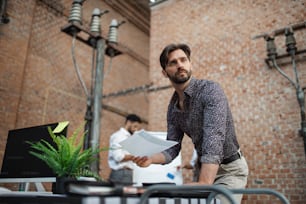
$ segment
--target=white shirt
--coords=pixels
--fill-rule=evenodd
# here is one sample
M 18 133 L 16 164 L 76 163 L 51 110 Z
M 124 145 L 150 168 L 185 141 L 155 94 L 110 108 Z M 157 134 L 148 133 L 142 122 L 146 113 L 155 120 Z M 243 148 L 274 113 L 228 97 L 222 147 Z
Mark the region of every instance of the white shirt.
M 195 149 L 193 151 L 192 159 L 191 157 L 190 163 L 193 168 L 195 167 L 195 163 L 197 162 L 197 153 Z
M 121 148 L 121 146 L 122 145 L 118 144 L 132 135 L 124 128 L 120 128 L 117 132 L 113 133 L 110 138 L 110 148 L 108 155 L 108 163 L 110 168 L 114 170 L 117 170 L 122 169 L 126 167 L 132 169 L 133 169 L 135 164 L 131 161 L 120 162 L 124 157 L 127 154 L 129 154 L 129 152 Z

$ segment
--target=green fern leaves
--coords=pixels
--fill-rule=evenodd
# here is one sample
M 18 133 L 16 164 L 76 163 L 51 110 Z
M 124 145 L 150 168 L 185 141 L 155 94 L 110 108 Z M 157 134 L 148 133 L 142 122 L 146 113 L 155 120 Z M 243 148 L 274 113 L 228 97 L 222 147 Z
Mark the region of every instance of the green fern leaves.
M 45 162 L 52 170 L 58 177 L 71 177 L 76 178 L 81 176 L 100 177 L 95 173 L 90 171 L 90 164 L 97 158 L 96 155 L 101 151 L 107 149 L 91 148 L 84 150 L 82 149 L 84 137 L 85 137 L 86 133 L 80 133 L 83 126 L 82 125 L 76 129 L 70 137 L 66 137 L 62 135 L 57 136 L 51 129 L 52 128 L 48 127 L 48 131 L 51 137 L 55 144 L 55 148 L 51 144 L 44 140 L 34 143 L 28 142 L 33 150 L 30 150 L 30 154 L 31 154 Z

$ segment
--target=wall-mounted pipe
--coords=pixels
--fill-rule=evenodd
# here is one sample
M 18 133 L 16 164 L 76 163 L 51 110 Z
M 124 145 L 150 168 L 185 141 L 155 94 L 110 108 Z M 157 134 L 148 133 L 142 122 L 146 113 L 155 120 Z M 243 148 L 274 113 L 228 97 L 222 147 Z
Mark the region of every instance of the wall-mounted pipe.
M 293 30 L 294 31 L 299 30 L 305 28 L 306 28 L 306 21 L 302 22 L 290 25 L 286 27 L 274 30 L 274 31 L 268 33 L 266 32 L 255 36 L 251 39 L 266 38 L 268 36 L 269 36 L 275 37 L 279 35 L 285 34 L 286 30 L 289 28 Z

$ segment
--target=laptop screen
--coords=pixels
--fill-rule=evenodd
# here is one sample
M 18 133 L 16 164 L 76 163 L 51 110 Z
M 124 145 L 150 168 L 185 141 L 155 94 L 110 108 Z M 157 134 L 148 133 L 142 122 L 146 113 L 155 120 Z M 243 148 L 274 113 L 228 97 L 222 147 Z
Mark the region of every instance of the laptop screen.
M 29 151 L 33 150 L 27 142 L 28 141 L 33 142 L 37 142 L 43 139 L 47 141 L 54 146 L 55 146 L 50 136 L 47 128 L 49 125 L 53 131 L 59 123 L 53 123 L 49 124 L 31 127 L 19 129 L 9 130 L 1 171 L 0 178 L 44 178 L 55 177 L 55 175 L 49 167 L 41 160 L 30 154 Z M 58 134 L 66 136 L 67 132 L 67 127 L 66 127 Z

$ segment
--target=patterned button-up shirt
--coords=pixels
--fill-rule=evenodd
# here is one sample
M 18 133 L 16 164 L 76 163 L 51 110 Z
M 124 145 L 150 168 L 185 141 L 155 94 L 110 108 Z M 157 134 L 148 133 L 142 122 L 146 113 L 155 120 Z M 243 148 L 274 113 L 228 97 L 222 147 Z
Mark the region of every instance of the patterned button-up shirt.
M 166 163 L 168 163 L 177 156 L 181 148 L 181 144 L 184 134 L 188 135 L 192 139 L 198 154 L 201 163 L 207 163 L 220 164 L 225 159 L 236 153 L 239 148 L 235 132 L 234 123 L 227 99 L 222 89 L 218 83 L 211 81 L 192 78 L 189 85 L 184 91 L 184 110 L 179 110 L 179 99 L 178 95 L 175 91 L 169 103 L 167 117 L 167 126 L 168 130 L 167 135 L 167 139 L 179 142 L 180 143 L 162 153 L 166 156 Z

